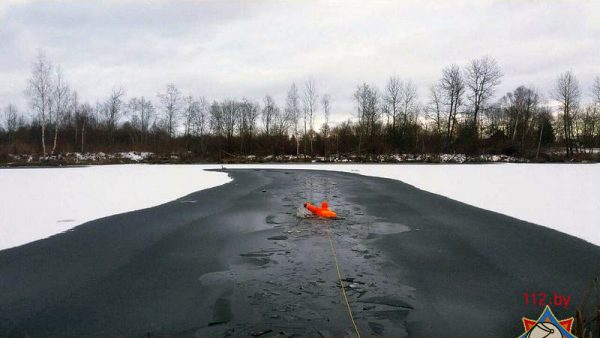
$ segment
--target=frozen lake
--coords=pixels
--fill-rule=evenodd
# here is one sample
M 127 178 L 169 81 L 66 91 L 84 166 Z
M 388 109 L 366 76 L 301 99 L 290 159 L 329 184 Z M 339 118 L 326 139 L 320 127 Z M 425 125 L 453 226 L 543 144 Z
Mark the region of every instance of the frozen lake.
M 143 165 L 139 164 L 61 168 L 0 169 L 0 249 L 14 247 L 59 233 L 91 220 L 111 215 L 155 206 L 178 198 L 193 192 L 227 183 L 230 179 L 227 174 L 203 170 L 220 168 L 220 165 Z M 254 165 L 228 165 L 227 168 L 275 168 L 332 170 L 401 180 L 418 188 L 469 204 L 558 230 L 600 245 L 598 213 L 600 209 L 600 196 L 597 191 L 600 186 L 600 164 L 518 164 L 444 165 L 314 164 L 288 164 Z

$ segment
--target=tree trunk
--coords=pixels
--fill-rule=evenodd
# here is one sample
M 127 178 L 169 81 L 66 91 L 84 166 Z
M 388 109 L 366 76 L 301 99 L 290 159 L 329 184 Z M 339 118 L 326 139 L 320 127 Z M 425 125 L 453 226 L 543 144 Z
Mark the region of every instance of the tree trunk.
M 45 123 L 42 123 L 41 130 L 41 139 L 43 151 L 43 156 L 44 158 L 46 157 L 46 153 L 45 136 Z
M 85 127 L 85 123 L 84 121 L 82 125 L 81 136 L 81 151 L 83 154 L 84 150 L 84 141 Z
M 58 122 L 55 126 L 55 130 L 53 144 L 53 149 L 52 147 L 51 155 L 54 155 L 56 148 L 57 144 L 58 130 Z
M 304 147 L 304 157 L 306 156 L 307 150 L 306 137 L 307 139 L 307 129 L 306 118 L 304 121 L 304 137 L 303 141 Z
M 362 132 L 359 132 L 359 137 L 358 152 L 359 157 L 361 153 L 362 134 Z
M 541 127 L 540 134 L 538 142 L 538 145 L 536 153 L 536 157 L 535 158 L 537 162 L 539 156 L 541 145 L 542 138 L 544 127 L 544 123 L 542 123 Z
M 566 109 L 563 114 L 563 120 L 564 118 L 563 125 L 564 134 L 565 148 L 567 157 L 570 157 L 569 137 L 568 128 L 568 112 Z
M 446 147 L 449 145 L 452 132 L 453 111 L 454 103 L 454 98 L 451 98 L 449 115 L 448 118 L 448 123 L 446 135 Z

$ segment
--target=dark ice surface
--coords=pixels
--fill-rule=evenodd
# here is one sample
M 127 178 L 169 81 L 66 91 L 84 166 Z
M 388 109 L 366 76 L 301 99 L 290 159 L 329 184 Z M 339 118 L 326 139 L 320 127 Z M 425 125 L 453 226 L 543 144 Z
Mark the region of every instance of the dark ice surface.
M 399 336 L 516 336 L 523 331 L 521 316 L 537 319 L 543 308 L 524 304 L 524 292 L 555 292 L 573 297 L 568 309 L 552 308 L 559 319 L 572 316 L 587 284 L 600 273 L 600 247 L 543 227 L 464 204 L 420 190 L 398 181 L 334 172 L 291 170 L 226 170 L 234 179 L 231 183 L 194 193 L 164 205 L 91 221 L 59 235 L 0 252 L 0 336 L 166 336 L 281 335 L 338 336 L 355 334 L 340 289 L 327 231 L 334 241 L 349 300 L 361 334 Z M 301 204 L 306 201 L 318 203 L 325 198 L 340 219 L 324 220 L 306 217 Z

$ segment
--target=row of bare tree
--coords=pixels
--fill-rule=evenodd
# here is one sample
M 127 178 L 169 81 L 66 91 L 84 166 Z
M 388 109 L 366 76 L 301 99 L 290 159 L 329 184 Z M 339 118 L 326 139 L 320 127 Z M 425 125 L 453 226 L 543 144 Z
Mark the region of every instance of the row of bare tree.
M 210 102 L 202 97 L 186 96 L 172 83 L 157 95 L 157 106 L 147 97 L 132 97 L 127 100 L 124 88 L 116 88 L 103 100 L 93 105 L 79 102 L 77 92 L 66 82 L 61 68 L 52 64 L 41 52 L 33 65 L 26 92 L 29 103 L 28 119 L 11 103 L 4 110 L 4 128 L 0 127 L 1 153 L 41 153 L 43 157 L 69 151 L 148 150 L 158 152 L 190 152 L 201 158 L 220 159 L 224 156 L 282 154 L 330 155 L 338 153 L 351 153 L 365 156 L 384 153 L 427 152 L 505 153 L 537 158 L 545 146 L 563 146 L 567 158 L 600 146 L 600 77 L 596 79 L 590 91 L 591 103 L 581 104 L 584 95 L 575 76 L 570 71 L 560 75 L 549 97 L 556 105 L 551 105 L 534 89 L 521 86 L 495 100 L 495 94 L 504 74 L 491 56 L 473 60 L 463 67 L 452 65 L 443 69 L 439 80 L 431 86 L 426 103 L 419 101 L 416 84 L 392 75 L 381 91 L 375 85 L 364 83 L 356 87 L 354 94 L 356 110 L 351 119 L 334 126 L 330 125 L 332 102 L 330 94 L 320 94 L 314 79 L 307 80 L 300 89 L 292 83 L 282 107 L 271 96 L 267 94 L 261 103 L 245 98 Z M 317 120 L 324 122 L 317 130 L 315 125 Z

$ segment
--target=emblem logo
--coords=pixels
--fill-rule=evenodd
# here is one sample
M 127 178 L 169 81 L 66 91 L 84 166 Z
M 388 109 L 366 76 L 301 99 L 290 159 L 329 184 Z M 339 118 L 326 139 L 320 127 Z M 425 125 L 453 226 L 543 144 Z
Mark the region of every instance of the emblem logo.
M 525 330 L 525 332 L 517 338 L 577 338 L 571 332 L 574 319 L 573 317 L 559 321 L 552 312 L 549 306 L 546 306 L 540 317 L 536 320 L 529 319 L 524 317 L 522 319 Z

